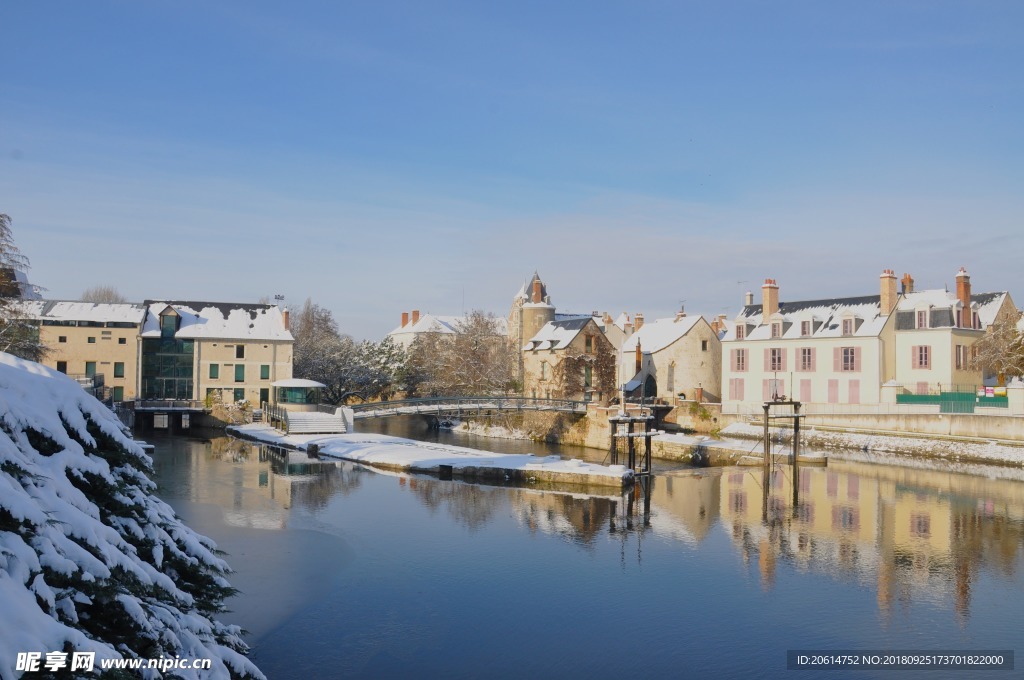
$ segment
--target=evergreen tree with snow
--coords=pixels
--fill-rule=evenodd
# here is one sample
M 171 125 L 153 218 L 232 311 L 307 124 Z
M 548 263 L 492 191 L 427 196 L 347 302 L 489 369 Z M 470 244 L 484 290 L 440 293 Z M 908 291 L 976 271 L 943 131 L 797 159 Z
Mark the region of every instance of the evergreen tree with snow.
M 23 315 L 21 307 L 21 287 L 17 279 L 17 272 L 27 270 L 29 266 L 29 259 L 22 254 L 14 241 L 10 216 L 0 213 L 0 352 L 6 352 L 20 357 L 39 361 L 43 357 L 46 351 L 39 338 L 38 326 Z
M 133 442 L 112 413 L 69 378 L 49 368 L 0 353 L 0 679 L 19 677 L 15 667 L 17 653 L 95 652 L 97 677 L 102 660 L 174 658 L 212 660 L 211 670 L 174 668 L 162 677 L 204 678 L 263 678 L 262 674 L 248 658 L 240 629 L 215 620 L 233 591 L 226 578 L 229 568 L 211 541 L 188 528 L 168 505 L 154 496 L 150 458 Z M 124 677 L 161 677 L 153 670 L 125 673 Z M 65 669 L 60 676 L 81 675 Z

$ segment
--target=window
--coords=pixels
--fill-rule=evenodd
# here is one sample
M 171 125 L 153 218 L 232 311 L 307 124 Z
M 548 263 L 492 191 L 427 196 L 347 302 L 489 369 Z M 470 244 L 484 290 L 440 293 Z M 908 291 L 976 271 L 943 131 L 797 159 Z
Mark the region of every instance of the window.
M 234 378 L 235 382 L 245 382 L 245 364 L 236 364 L 234 368 L 235 368 L 235 374 Z
M 981 328 L 980 320 L 979 316 L 977 312 L 973 312 L 972 317 L 972 328 L 977 329 Z
M 857 353 L 856 348 L 849 347 L 845 347 L 841 349 L 842 356 L 842 364 L 841 362 L 842 371 L 857 371 Z
M 919 538 L 930 538 L 930 515 L 926 514 L 912 514 L 910 518 L 910 532 L 911 536 Z
M 735 349 L 733 352 L 733 371 L 742 372 L 747 370 L 747 349 Z
M 744 400 L 744 378 L 734 378 L 729 381 L 730 399 L 740 401 Z
M 270 365 L 261 365 L 260 370 L 260 380 L 268 380 L 270 377 Z
M 209 379 L 219 379 L 219 364 L 210 364 L 209 369 Z
M 811 335 L 811 321 L 801 321 L 801 336 L 805 337 Z
M 594 352 L 594 340 L 593 336 L 585 336 L 585 352 L 589 354 Z
M 235 359 L 243 359 L 245 355 L 245 346 L 241 344 L 235 346 Z
M 264 403 L 269 402 L 269 395 L 270 393 L 269 388 L 261 388 L 259 393 L 260 395 L 259 400 L 260 398 L 260 404 Z
M 112 388 L 111 395 L 112 401 L 116 402 L 120 402 L 124 400 L 124 386 L 117 386 Z
M 955 368 L 959 370 L 963 368 L 965 364 L 966 360 L 966 347 L 959 344 L 955 346 Z
M 701 343 L 701 347 L 702 351 L 708 351 L 709 344 L 709 340 L 702 340 Z
M 737 324 L 736 329 L 736 340 L 745 339 L 745 334 L 746 328 L 745 324 Z
M 177 329 L 177 317 L 172 314 L 167 314 L 160 317 L 160 321 L 161 337 L 168 338 L 173 337 Z
M 854 319 L 842 319 L 842 335 L 852 335 L 854 331 Z
M 919 329 L 928 327 L 928 312 L 924 310 L 917 311 L 916 326 Z
M 96 342 L 96 337 L 94 336 L 89 336 L 87 339 L 87 343 L 90 344 L 95 344 Z
M 125 367 L 124 362 L 114 362 L 114 378 L 123 378 L 125 373 L 124 367 Z
M 587 388 L 591 388 L 593 385 L 593 367 L 587 364 L 584 368 L 584 386 Z
M 930 368 L 930 346 L 916 346 L 912 348 L 912 354 L 913 368 L 918 369 L 926 369 Z
M 94 377 L 96 374 L 96 361 L 86 361 L 85 364 L 85 372 L 86 376 L 90 377 Z
M 549 365 L 546 361 L 542 361 L 540 367 L 540 380 L 547 380 L 549 377 Z
M 67 361 L 56 361 L 56 370 L 61 373 L 67 374 Z
M 771 337 L 776 338 L 781 337 L 782 333 L 782 324 L 777 322 L 771 324 Z
M 783 350 L 780 348 L 771 348 L 769 351 L 769 371 L 780 371 L 784 370 L 783 363 Z
M 59 336 L 58 338 L 58 342 L 61 343 L 66 343 L 67 341 L 67 336 Z
M 814 370 L 814 352 L 812 348 L 800 348 L 800 371 L 810 371 Z
M 126 345 L 127 343 L 127 339 L 123 337 L 119 337 L 118 340 L 118 344 L 122 345 Z
M 235 402 L 245 401 L 245 392 L 244 388 L 235 388 L 233 391 L 233 398 Z

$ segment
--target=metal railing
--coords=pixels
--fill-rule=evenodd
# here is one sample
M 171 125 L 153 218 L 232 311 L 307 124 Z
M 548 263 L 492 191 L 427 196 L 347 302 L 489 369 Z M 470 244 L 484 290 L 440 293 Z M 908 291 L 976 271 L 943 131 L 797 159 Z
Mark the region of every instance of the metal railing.
M 350 406 L 355 416 L 361 418 L 419 414 L 450 415 L 474 415 L 489 411 L 553 411 L 575 413 L 586 413 L 588 402 L 565 399 L 546 399 L 521 397 L 469 396 L 467 397 L 431 397 L 367 403 Z
M 156 400 L 150 399 L 148 400 L 136 400 L 134 408 L 136 411 L 143 410 L 192 410 L 203 411 L 207 409 L 204 401 L 198 400 L 180 400 L 172 399 Z

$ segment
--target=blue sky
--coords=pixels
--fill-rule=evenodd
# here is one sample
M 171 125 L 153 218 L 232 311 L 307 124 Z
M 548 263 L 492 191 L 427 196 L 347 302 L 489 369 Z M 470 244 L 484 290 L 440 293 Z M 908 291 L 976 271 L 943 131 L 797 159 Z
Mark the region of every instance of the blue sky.
M 16 241 L 32 262 L 31 278 L 56 298 L 75 298 L 89 285 L 112 284 L 132 299 L 162 297 L 241 301 L 282 294 L 293 307 L 308 297 L 333 310 L 344 332 L 379 339 L 411 308 L 445 315 L 476 307 L 504 315 L 522 281 L 538 269 L 560 311 L 644 312 L 647 318 L 671 315 L 684 299 L 688 313 L 736 313 L 744 291 L 775 277 L 783 300 L 876 293 L 881 269 L 912 272 L 920 287 L 952 286 L 957 268 L 968 267 L 975 290 L 1008 290 L 1023 302 L 1024 188 L 1024 6 L 1016 2 L 366 2 L 7 2 L 0 10 L 0 211 L 11 215 Z

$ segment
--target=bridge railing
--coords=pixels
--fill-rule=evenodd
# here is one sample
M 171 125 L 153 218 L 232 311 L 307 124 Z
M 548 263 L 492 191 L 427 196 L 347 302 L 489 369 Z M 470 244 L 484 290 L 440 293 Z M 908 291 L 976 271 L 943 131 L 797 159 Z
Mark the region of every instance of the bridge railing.
M 463 397 L 429 397 L 367 403 L 350 406 L 354 413 L 364 415 L 403 412 L 414 413 L 474 411 L 483 410 L 546 410 L 581 413 L 586 412 L 587 402 L 578 400 L 499 396 L 467 396 Z

